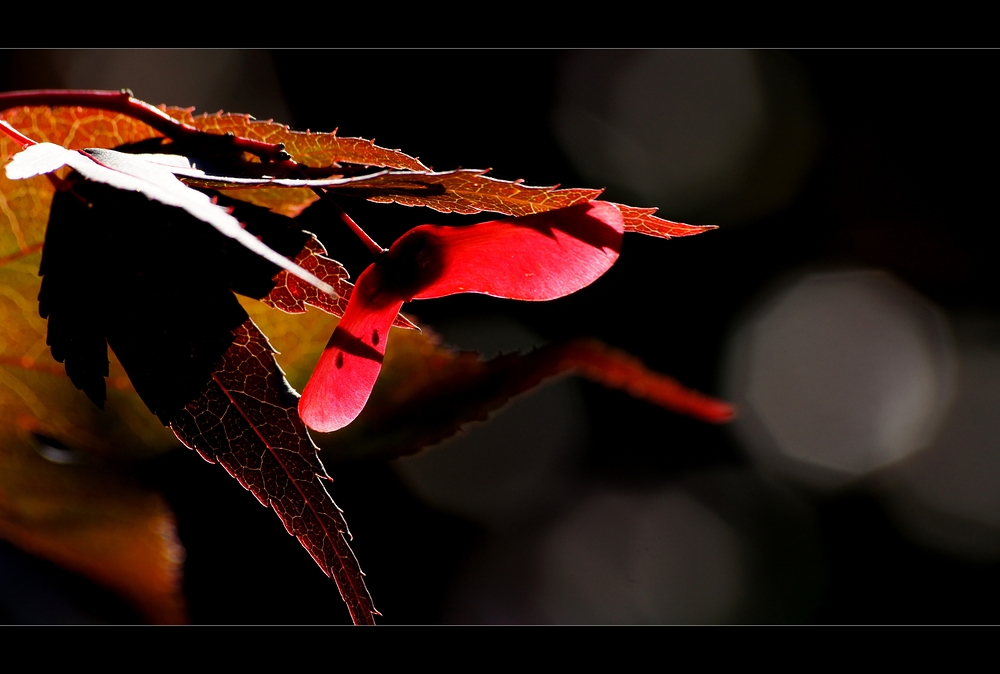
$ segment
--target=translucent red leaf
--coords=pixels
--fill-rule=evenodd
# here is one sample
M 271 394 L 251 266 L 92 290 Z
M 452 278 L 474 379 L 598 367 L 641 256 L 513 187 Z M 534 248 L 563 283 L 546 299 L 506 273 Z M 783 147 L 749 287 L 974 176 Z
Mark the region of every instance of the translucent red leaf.
M 274 509 L 290 534 L 296 537 L 325 573 L 333 578 L 355 624 L 373 624 L 376 611 L 364 582 L 362 571 L 348 543 L 350 534 L 342 514 L 323 485 L 329 477 L 297 412 L 297 396 L 287 383 L 273 356 L 273 350 L 252 321 L 248 320 L 234 331 L 234 340 L 198 397 L 183 408 L 169 425 L 180 440 L 210 462 L 219 463 L 263 504 Z

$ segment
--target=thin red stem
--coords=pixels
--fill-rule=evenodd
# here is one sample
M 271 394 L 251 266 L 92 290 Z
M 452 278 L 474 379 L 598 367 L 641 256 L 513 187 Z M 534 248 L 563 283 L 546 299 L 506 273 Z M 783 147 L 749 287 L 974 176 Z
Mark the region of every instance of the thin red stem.
M 387 251 L 383 248 L 368 235 L 323 189 L 316 189 L 317 193 L 326 198 L 328 203 L 332 205 L 337 212 L 340 218 L 368 249 L 376 259 Z
M 30 146 L 37 144 L 37 142 L 25 136 L 9 125 L 6 121 L 0 120 L 0 131 L 2 131 L 19 143 L 20 143 L 22 150 Z
M 0 110 L 23 106 L 43 105 L 52 107 L 59 106 L 75 106 L 101 109 L 127 115 L 146 124 L 175 141 L 181 140 L 214 143 L 254 154 L 264 161 L 286 161 L 290 159 L 282 143 L 274 144 L 235 136 L 208 133 L 174 119 L 161 110 L 133 97 L 131 91 L 125 89 L 118 91 L 86 90 L 40 90 L 0 93 Z

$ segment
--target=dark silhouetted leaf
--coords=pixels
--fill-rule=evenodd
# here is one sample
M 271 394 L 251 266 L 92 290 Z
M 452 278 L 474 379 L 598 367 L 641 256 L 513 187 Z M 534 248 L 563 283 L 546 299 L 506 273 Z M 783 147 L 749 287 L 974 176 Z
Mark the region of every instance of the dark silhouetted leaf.
M 232 294 L 233 290 L 260 298 L 272 290 L 276 268 L 179 209 L 163 207 L 136 193 L 124 192 L 99 183 L 74 181 L 71 188 L 55 195 L 40 271 L 44 276 L 39 296 L 41 316 L 49 319 L 47 343 L 52 347 L 55 359 L 66 362 L 68 376 L 98 404 L 103 405 L 108 342 L 122 362 L 137 392 L 164 423 L 199 391 L 229 343 L 231 331 L 247 319 Z M 285 219 L 252 206 L 240 206 L 259 226 L 266 219 L 279 221 L 277 228 L 272 221 L 268 239 L 289 253 L 304 245 L 306 235 L 290 231 L 281 236 L 272 235 Z M 106 296 L 113 289 L 108 301 L 87 300 Z M 135 232 L 136 223 L 142 223 L 142 234 Z
M 16 180 L 29 178 L 52 172 L 67 165 L 90 181 L 106 184 L 123 191 L 140 193 L 167 206 L 180 208 L 274 264 L 285 269 L 326 292 L 333 293 L 332 288 L 272 249 L 244 229 L 240 222 L 206 195 L 188 187 L 174 177 L 172 171 L 188 164 L 183 157 L 160 155 L 147 158 L 94 147 L 85 151 L 72 151 L 51 143 L 38 143 L 17 154 L 5 167 L 6 177 Z
M 581 340 L 547 346 L 526 354 L 506 354 L 485 362 L 475 353 L 454 351 L 441 346 L 429 330 L 422 332 L 395 333 L 383 367 L 383 375 L 375 387 L 366 407 L 352 424 L 335 433 L 318 436 L 318 441 L 331 459 L 388 458 L 414 453 L 449 437 L 466 422 L 486 419 L 489 413 L 503 406 L 510 398 L 533 388 L 549 378 L 567 374 L 575 374 L 671 410 L 713 423 L 730 421 L 734 413 L 731 405 L 687 388 L 667 376 L 651 371 L 635 358 L 594 340 Z
M 369 604 L 358 567 L 342 535 L 347 526 L 321 484 L 310 487 L 303 482 L 325 474 L 296 411 L 297 395 L 286 385 L 267 344 L 234 297 L 233 291 L 260 298 L 272 293 L 277 269 L 199 222 L 181 209 L 164 208 L 137 194 L 118 191 L 102 184 L 82 181 L 55 195 L 42 265 L 41 312 L 48 317 L 49 339 L 55 357 L 65 359 L 69 376 L 97 402 L 103 403 L 108 343 L 115 352 L 144 402 L 188 445 L 213 462 L 219 461 L 262 501 L 269 503 L 327 573 L 332 573 L 356 620 L 370 623 Z M 313 240 L 282 217 L 242 203 L 236 207 L 251 228 L 287 254 Z M 138 257 L 130 231 L 136 221 L 144 224 L 143 240 L 157 240 L 160 245 Z M 78 299 L 115 286 L 117 304 L 87 305 Z M 266 477 L 252 478 L 251 472 L 269 466 Z

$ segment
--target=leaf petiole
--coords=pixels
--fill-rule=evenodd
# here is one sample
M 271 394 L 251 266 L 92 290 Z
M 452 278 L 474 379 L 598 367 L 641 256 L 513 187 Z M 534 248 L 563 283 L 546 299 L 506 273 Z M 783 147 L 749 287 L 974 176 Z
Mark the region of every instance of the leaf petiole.
M 377 259 L 385 253 L 387 249 L 383 248 L 368 235 L 339 205 L 325 189 L 313 187 L 314 192 L 320 196 L 326 199 L 327 203 L 331 204 L 337 212 L 340 218 L 348 227 L 361 241 L 372 254 Z
M 9 125 L 6 121 L 0 120 L 0 129 L 20 144 L 22 150 L 33 145 L 37 144 L 37 142 L 25 136 Z

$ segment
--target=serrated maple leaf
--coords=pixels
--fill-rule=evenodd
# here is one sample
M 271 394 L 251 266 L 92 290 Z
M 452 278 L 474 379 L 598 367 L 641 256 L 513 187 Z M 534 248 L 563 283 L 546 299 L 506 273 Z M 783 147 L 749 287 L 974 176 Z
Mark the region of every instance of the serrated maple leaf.
M 506 181 L 486 176 L 487 171 L 461 169 L 455 171 L 435 172 L 387 172 L 383 174 L 346 179 L 328 189 L 334 192 L 365 197 L 374 202 L 430 207 L 437 211 L 469 214 L 486 211 L 513 216 L 529 215 L 596 200 L 604 190 L 566 189 L 527 186 L 520 181 Z M 655 216 L 657 208 L 640 208 L 616 204 L 622 214 L 624 231 L 641 233 L 662 238 L 690 236 L 714 229 L 714 226 L 697 226 L 668 221 Z
M 0 105 L 10 108 L 1 115 L 15 128 L 33 138 L 80 149 L 87 147 L 116 147 L 160 140 L 178 142 L 165 135 L 172 130 L 162 125 L 154 128 L 155 119 L 144 115 L 140 121 L 133 107 L 156 112 L 191 130 L 230 133 L 267 143 L 280 143 L 298 163 L 306 167 L 330 169 L 342 162 L 393 170 L 370 176 L 350 176 L 334 189 L 379 202 L 431 207 L 442 212 L 474 213 L 486 211 L 515 216 L 531 214 L 596 198 L 602 190 L 560 189 L 556 187 L 530 187 L 518 181 L 504 181 L 487 176 L 483 170 L 464 169 L 433 173 L 417 160 L 399 151 L 382 148 L 367 140 L 313 132 L 292 132 L 286 125 L 257 121 L 245 114 L 193 115 L 191 109 L 162 107 L 158 110 L 117 92 L 57 92 L 0 93 Z M 230 196 L 294 217 L 317 198 L 313 191 L 263 180 L 254 185 L 247 183 L 234 187 L 215 184 Z M 656 209 L 627 207 L 620 204 L 626 230 L 666 238 L 697 234 L 713 228 L 672 222 L 654 216 Z M 283 188 L 281 198 L 263 184 Z M 55 108 L 60 100 L 73 101 L 72 105 Z M 40 195 L 43 199 L 47 188 L 42 185 Z M 80 104 L 81 97 L 94 108 Z M 130 109 L 130 115 L 114 111 Z M 343 178 L 335 172 L 331 179 Z
M 49 317 L 49 343 L 74 383 L 98 403 L 103 402 L 109 343 L 142 399 L 184 443 L 225 468 L 277 514 L 339 588 L 355 622 L 372 622 L 375 612 L 347 538 L 347 526 L 323 485 L 326 475 L 297 409 L 316 414 L 321 428 L 341 427 L 361 411 L 377 378 L 390 326 L 415 327 L 397 312 L 404 301 L 471 291 L 524 300 L 547 300 L 576 291 L 602 275 L 617 259 L 623 231 L 636 231 L 666 238 L 708 230 L 656 218 L 651 210 L 594 201 L 601 191 L 536 187 L 494 179 L 477 170 L 431 171 L 416 159 L 364 140 L 290 131 L 286 126 L 239 115 L 192 116 L 191 111 L 149 106 L 123 92 L 26 92 L 0 95 L 0 105 L 19 106 L 2 114 L 17 130 L 68 148 L 47 148 L 46 167 L 61 158 L 92 180 L 62 173 L 53 179 L 28 178 L 19 192 L 0 176 L 0 206 L 10 222 L 16 256 L 38 250 L 43 219 L 51 215 L 43 262 L 42 313 Z M 498 359 L 483 369 L 452 367 L 452 380 L 424 380 L 427 401 L 441 390 L 466 390 L 469 402 L 431 429 L 416 422 L 404 404 L 391 413 L 415 428 L 416 441 L 400 442 L 397 453 L 431 442 L 549 376 L 571 370 L 693 415 L 721 422 L 731 411 L 726 405 L 687 390 L 602 347 L 577 342 L 515 358 Z M 343 269 L 314 237 L 288 220 L 321 195 L 344 194 L 455 213 L 495 212 L 516 217 L 465 227 L 421 226 L 406 233 L 385 253 L 345 214 L 343 218 L 378 257 L 352 287 Z M 298 406 L 267 341 L 235 299 L 235 291 L 290 314 L 302 314 L 307 304 L 343 318 L 320 362 L 319 375 Z M 252 235 L 294 262 L 275 267 L 194 222 L 219 217 L 202 213 L 206 196 L 192 186 L 232 196 L 237 202 L 218 199 Z M 74 290 L 118 288 L 115 303 L 87 313 L 72 301 Z M 143 221 L 145 237 L 163 232 L 156 249 L 139 260 L 127 250 L 131 222 Z M 185 246 L 200 277 L 174 268 Z M 180 201 L 155 196 L 156 190 L 179 182 Z M 11 139 L 0 138 L 0 155 L 12 156 Z M 153 166 L 161 178 L 135 185 Z M 338 297 L 315 290 L 325 283 L 336 289 Z M 162 304 L 173 308 L 169 319 L 157 312 Z M 419 401 L 422 394 L 411 387 L 410 403 Z M 137 191 L 161 202 L 111 188 Z
M 164 105 L 163 110 L 171 117 L 182 123 L 209 133 L 222 134 L 231 133 L 238 137 L 248 138 L 274 144 L 282 144 L 287 152 L 299 163 L 312 167 L 336 167 L 343 163 L 385 168 L 424 171 L 428 169 L 419 160 L 400 151 L 377 146 L 374 142 L 363 138 L 337 136 L 336 132 L 326 133 L 292 131 L 288 126 L 270 121 L 255 120 L 251 115 L 227 113 L 193 115 L 193 108 L 168 108 Z
M 285 207 L 296 213 L 316 199 L 315 194 L 298 191 L 305 187 L 320 188 L 334 194 L 361 197 L 377 203 L 394 203 L 407 206 L 425 206 L 444 213 L 474 214 L 481 212 L 492 212 L 515 216 L 534 214 L 596 200 L 603 190 L 568 189 L 528 186 L 519 181 L 505 181 L 488 176 L 485 170 L 461 169 L 441 172 L 419 171 L 385 171 L 374 174 L 330 179 L 282 178 L 228 178 L 213 175 L 185 176 L 185 180 L 191 184 L 223 190 L 235 196 L 239 195 L 241 187 L 253 195 L 245 200 L 267 206 L 273 199 L 267 197 L 268 189 L 297 190 L 285 200 Z M 625 231 L 639 233 L 661 238 L 690 236 L 712 230 L 714 226 L 697 226 L 665 220 L 655 216 L 657 208 L 642 208 L 616 204 L 621 212 Z
M 355 624 L 373 624 L 376 611 L 364 582 L 360 567 L 348 543 L 349 532 L 342 514 L 322 484 L 330 479 L 297 412 L 298 395 L 290 388 L 275 361 L 271 346 L 249 318 L 233 332 L 234 339 L 211 374 L 211 379 L 199 394 L 171 419 L 170 426 L 180 440 L 210 462 L 220 464 L 264 505 L 274 509 L 290 534 L 296 537 L 325 573 L 334 579 Z
M 346 270 L 337 262 L 328 257 L 326 248 L 311 234 L 298 256 L 294 259 L 296 263 L 333 287 L 336 294 L 332 295 L 318 291 L 314 285 L 303 283 L 301 279 L 283 270 L 274 277 L 274 289 L 260 300 L 266 305 L 291 314 L 300 314 L 305 312 L 307 306 L 312 306 L 335 316 L 343 316 L 353 292 L 354 286 L 349 282 Z M 416 326 L 399 313 L 393 321 L 392 326 L 412 329 Z

